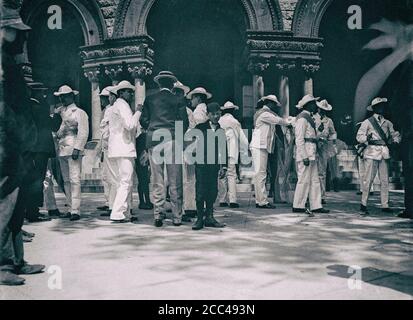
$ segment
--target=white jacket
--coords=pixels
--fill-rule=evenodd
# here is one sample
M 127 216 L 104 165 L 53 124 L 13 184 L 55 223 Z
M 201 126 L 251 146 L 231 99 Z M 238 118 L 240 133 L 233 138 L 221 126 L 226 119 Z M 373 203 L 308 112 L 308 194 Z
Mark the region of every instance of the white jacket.
M 85 111 L 79 108 L 74 104 L 72 104 L 66 107 L 60 107 L 57 112 L 60 113 L 62 120 L 61 126 L 56 134 L 58 141 L 58 155 L 62 157 L 63 156 L 71 156 L 73 153 L 73 149 L 81 150 L 81 154 L 82 153 L 87 142 L 89 131 L 88 116 Z
M 200 103 L 202 104 L 197 105 L 193 112 L 193 118 L 195 122 L 195 126 L 196 125 L 209 121 L 208 115 L 207 112 L 207 105 L 204 103 Z
M 305 159 L 316 160 L 317 144 L 312 142 L 305 141 L 305 139 L 316 139 L 317 137 L 316 131 L 306 119 L 301 117 L 297 117 L 295 128 L 296 151 L 295 153 L 296 161 L 299 162 Z M 310 112 L 306 111 L 301 111 L 307 113 L 311 116 Z
M 104 112 L 108 119 L 109 130 L 108 151 L 108 158 L 114 158 L 119 157 L 136 158 L 136 148 L 135 146 L 136 134 L 139 124 L 139 119 L 142 112 L 138 111 L 134 114 L 132 114 L 132 110 L 127 102 L 121 98 L 118 98 L 109 112 Z
M 288 126 L 289 122 L 281 117 L 277 116 L 270 112 L 263 112 L 256 120 L 255 128 L 253 132 L 252 139 L 250 144 L 250 148 L 261 149 L 266 149 L 269 153 L 273 152 L 274 143 L 275 135 L 276 125 Z M 265 106 L 263 108 L 265 111 L 266 109 L 271 110 Z
M 385 160 L 390 159 L 390 153 L 388 147 L 384 146 L 368 145 L 364 151 L 364 159 Z M 381 138 L 368 119 L 363 121 L 358 131 L 356 138 L 359 143 L 367 143 L 367 137 L 372 133 L 372 140 L 381 140 Z M 390 139 L 397 143 L 401 142 L 400 141 L 400 133 L 394 130 L 393 124 L 388 120 L 381 116 L 380 115 L 381 120 L 379 120 L 379 115 L 374 113 L 374 116 L 383 130 Z
M 227 140 L 228 152 L 228 157 L 233 164 L 237 164 L 239 159 L 239 151 L 247 152 L 248 148 L 248 140 L 238 120 L 230 114 L 225 114 L 220 118 L 219 123 L 221 127 L 225 130 Z

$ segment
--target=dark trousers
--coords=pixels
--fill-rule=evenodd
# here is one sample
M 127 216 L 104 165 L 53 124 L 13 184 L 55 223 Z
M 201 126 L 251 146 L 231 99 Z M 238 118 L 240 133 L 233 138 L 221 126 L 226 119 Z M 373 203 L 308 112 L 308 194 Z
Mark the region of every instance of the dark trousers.
M 135 162 L 135 167 L 138 180 L 138 189 L 139 199 L 140 203 L 150 204 L 149 187 L 150 180 L 149 171 L 149 166 L 147 165 L 142 165 L 139 160 L 139 155 Z
M 213 214 L 213 206 L 218 194 L 218 174 L 221 166 L 215 164 L 211 165 L 206 164 L 198 165 L 198 163 L 195 167 L 196 187 L 196 203 L 198 215 L 203 214 L 204 208 L 206 208 L 206 214 Z

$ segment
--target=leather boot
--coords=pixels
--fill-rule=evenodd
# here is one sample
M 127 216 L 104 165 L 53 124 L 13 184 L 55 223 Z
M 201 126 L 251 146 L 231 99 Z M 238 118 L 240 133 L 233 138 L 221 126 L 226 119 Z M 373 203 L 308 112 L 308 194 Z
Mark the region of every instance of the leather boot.
M 206 217 L 205 220 L 205 227 L 220 228 L 224 228 L 225 226 L 226 225 L 219 222 L 214 218 L 213 213 L 214 212 L 210 212 L 212 211 L 208 212 Z
M 204 228 L 204 211 L 200 209 L 199 209 L 197 213 L 197 219 L 195 223 L 192 227 L 192 230 L 200 230 Z

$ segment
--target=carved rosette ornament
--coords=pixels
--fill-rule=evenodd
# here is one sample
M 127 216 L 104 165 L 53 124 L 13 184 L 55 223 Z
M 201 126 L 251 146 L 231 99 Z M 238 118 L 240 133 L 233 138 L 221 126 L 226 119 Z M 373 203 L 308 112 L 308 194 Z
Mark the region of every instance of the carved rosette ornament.
M 251 74 L 256 75 L 261 75 L 269 68 L 270 64 L 269 60 L 267 59 L 250 59 L 248 63 L 248 70 Z
M 152 75 L 152 67 L 146 64 L 138 64 L 140 65 L 133 66 L 129 66 L 128 68 L 128 72 L 131 74 L 132 78 L 137 79 L 144 80 L 151 75 Z

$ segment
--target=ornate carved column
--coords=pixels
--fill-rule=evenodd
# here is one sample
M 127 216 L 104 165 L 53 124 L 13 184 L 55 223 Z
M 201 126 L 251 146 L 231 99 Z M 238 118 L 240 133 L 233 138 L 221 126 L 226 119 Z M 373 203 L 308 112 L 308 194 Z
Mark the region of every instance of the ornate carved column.
M 290 115 L 290 77 L 291 71 L 295 69 L 296 65 L 295 61 L 276 61 L 275 64 L 276 69 L 280 72 L 279 89 L 279 100 L 283 107 L 283 116 L 286 117 Z
M 152 73 L 152 67 L 146 63 L 142 63 L 142 64 L 131 67 L 128 70 L 132 76 L 134 80 L 135 90 L 135 110 L 139 105 L 143 105 L 146 95 L 146 86 L 145 81 Z
M 270 64 L 269 63 L 268 59 L 253 58 L 249 60 L 248 69 L 250 73 L 251 73 L 253 78 L 252 80 L 253 98 L 253 105 L 255 106 L 258 101 L 264 94 L 264 87 L 265 85 L 263 79 L 263 74 L 268 68 Z
M 314 95 L 314 90 L 313 77 L 315 73 L 319 70 L 319 66 L 318 64 L 308 63 L 305 62 L 301 65 L 305 75 L 304 86 L 304 87 L 303 91 L 304 95 L 309 94 Z
M 100 75 L 100 71 L 97 70 L 93 71 L 89 71 L 85 73 L 85 75 L 91 83 L 91 124 L 92 140 L 100 140 L 100 124 L 102 116 L 101 104 L 99 95 L 100 91 L 99 82 Z

